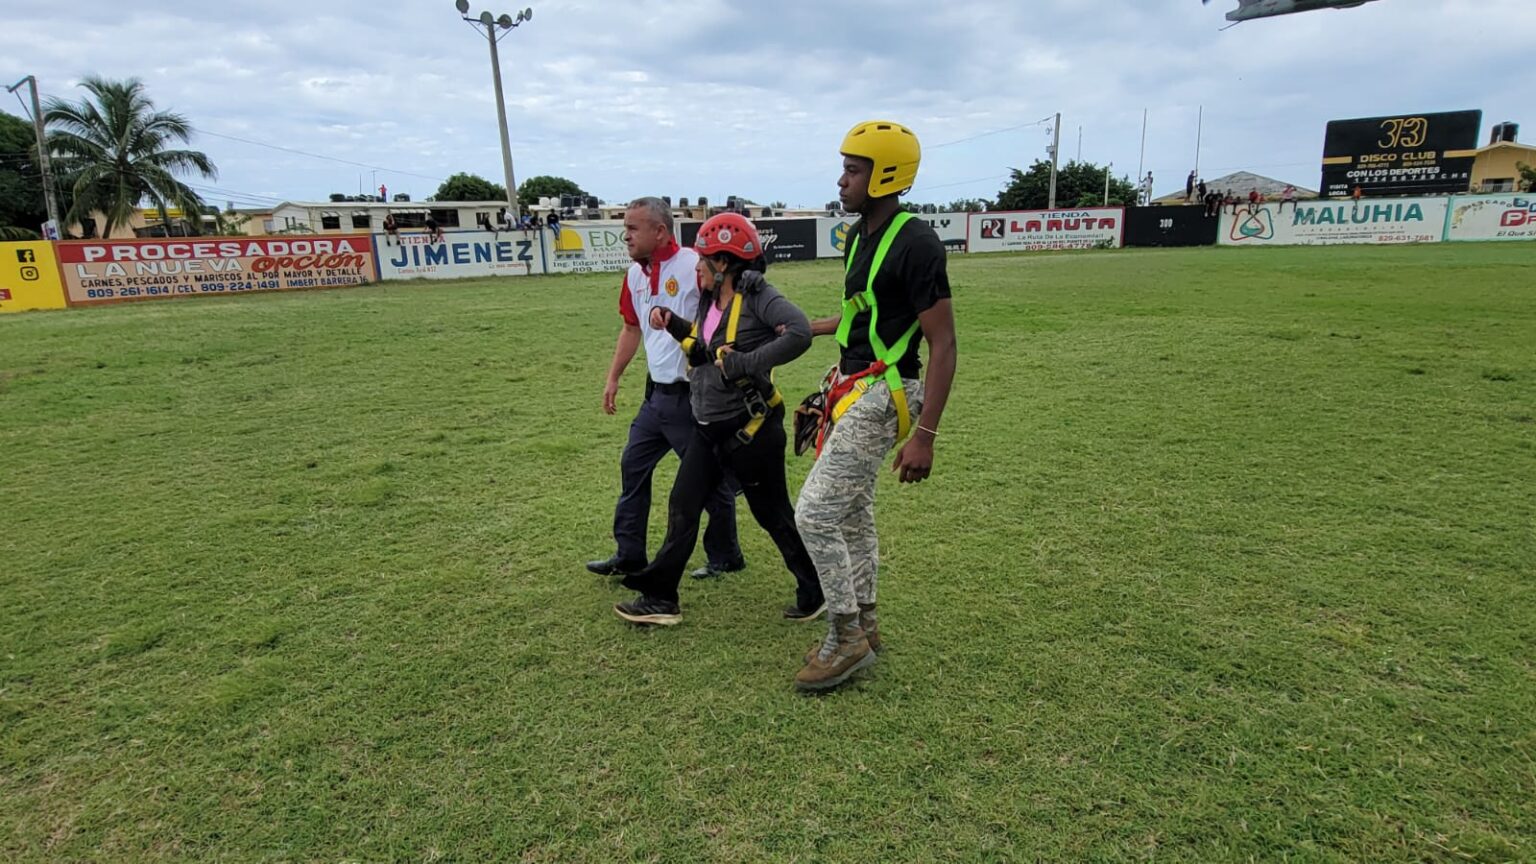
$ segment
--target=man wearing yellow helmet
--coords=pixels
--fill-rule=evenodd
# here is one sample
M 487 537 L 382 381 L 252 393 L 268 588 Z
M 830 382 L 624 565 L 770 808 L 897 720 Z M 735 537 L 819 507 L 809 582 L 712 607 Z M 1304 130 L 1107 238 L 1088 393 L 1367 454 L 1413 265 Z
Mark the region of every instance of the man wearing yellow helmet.
M 880 648 L 876 614 L 878 551 L 873 508 L 876 479 L 886 453 L 911 434 L 892 464 L 902 483 L 920 482 L 930 476 L 934 443 L 956 368 L 956 338 L 943 243 L 928 224 L 902 211 L 899 196 L 913 186 L 920 161 L 920 144 L 911 130 L 897 123 L 875 121 L 857 124 L 843 140 L 839 196 L 845 210 L 862 216 L 850 232 L 845 248 L 845 281 L 841 315 L 812 322 L 812 335 L 836 335 L 841 357 L 827 393 L 826 414 L 832 428 L 824 431 L 819 455 L 800 493 L 796 523 L 816 566 L 827 602 L 830 624 L 826 638 L 808 656 L 795 684 L 806 691 L 836 688 L 873 661 Z M 930 345 L 926 384 L 921 378 L 919 345 L 925 339 Z

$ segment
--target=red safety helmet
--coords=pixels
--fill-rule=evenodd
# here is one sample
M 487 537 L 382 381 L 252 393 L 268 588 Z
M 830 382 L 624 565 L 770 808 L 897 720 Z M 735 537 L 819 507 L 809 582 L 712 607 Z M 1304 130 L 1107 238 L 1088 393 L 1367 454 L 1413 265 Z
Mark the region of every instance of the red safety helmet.
M 708 257 L 722 252 L 749 262 L 756 260 L 764 253 L 757 230 L 747 218 L 737 213 L 723 213 L 707 219 L 700 227 L 695 244 L 695 249 L 700 255 Z

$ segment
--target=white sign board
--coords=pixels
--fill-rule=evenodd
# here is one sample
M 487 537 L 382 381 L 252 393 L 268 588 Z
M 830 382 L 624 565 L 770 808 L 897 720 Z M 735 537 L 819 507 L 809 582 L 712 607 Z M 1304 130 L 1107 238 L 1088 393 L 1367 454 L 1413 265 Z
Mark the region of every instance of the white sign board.
M 625 245 L 623 223 L 618 220 L 601 222 L 572 222 L 562 224 L 558 239 L 546 228 L 542 233 L 545 244 L 545 266 L 548 273 L 617 272 L 627 270 L 632 263 Z
M 1375 198 L 1356 201 L 1325 200 L 1300 202 L 1284 209 L 1273 203 L 1260 205 L 1256 211 L 1243 206 L 1234 214 L 1229 210 L 1222 213 L 1218 238 L 1219 244 L 1242 246 L 1283 245 L 1388 244 L 1437 242 L 1441 240 L 1448 211 L 1448 198 L 1411 198 L 1395 199 Z
M 1118 248 L 1123 244 L 1124 212 L 1122 208 L 1090 208 L 1070 210 L 969 213 L 968 248 L 970 252 L 1036 251 L 1065 249 Z
M 841 258 L 844 254 L 848 232 L 859 219 L 855 216 L 842 217 L 821 217 L 817 219 L 817 243 L 816 252 L 818 258 Z M 913 214 L 930 225 L 944 244 L 948 253 L 966 252 L 967 213 L 941 213 L 937 214 Z
M 1450 241 L 1503 240 L 1536 240 L 1536 193 L 1513 195 L 1458 196 L 1453 201 L 1446 229 L 1446 239 Z
M 437 279 L 538 274 L 543 272 L 537 235 L 517 231 L 491 232 L 479 231 L 445 232 L 443 242 L 431 243 L 426 233 L 402 233 L 397 240 L 385 234 L 373 234 L 381 280 L 422 278 Z

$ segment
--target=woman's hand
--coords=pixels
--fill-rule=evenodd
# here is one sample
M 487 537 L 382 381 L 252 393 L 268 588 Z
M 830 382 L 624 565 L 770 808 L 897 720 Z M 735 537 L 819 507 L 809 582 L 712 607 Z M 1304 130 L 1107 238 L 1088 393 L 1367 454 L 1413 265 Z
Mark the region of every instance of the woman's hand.
M 715 364 L 724 374 L 725 371 L 725 357 L 730 354 L 736 351 L 731 345 L 727 344 L 722 346 L 718 349 Z
M 665 330 L 670 323 L 672 315 L 671 311 L 663 307 L 652 307 L 650 315 L 650 323 L 653 329 Z

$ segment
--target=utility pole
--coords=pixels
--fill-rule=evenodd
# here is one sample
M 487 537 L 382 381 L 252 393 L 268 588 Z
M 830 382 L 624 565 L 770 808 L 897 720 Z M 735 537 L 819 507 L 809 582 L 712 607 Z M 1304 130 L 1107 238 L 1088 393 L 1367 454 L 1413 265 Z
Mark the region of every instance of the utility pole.
M 1199 165 L 1201 153 L 1201 146 L 1203 134 L 1203 105 L 1199 107 L 1197 118 L 1197 142 L 1194 168 L 1197 180 L 1199 179 Z
M 55 236 L 44 239 L 55 239 L 62 234 L 62 224 L 53 181 L 49 153 L 46 142 L 36 77 L 29 75 L 7 89 L 13 93 L 25 84 L 30 86 L 32 115 L 47 214 Z
M 1148 113 L 1148 109 L 1144 109 L 1143 124 L 1141 138 L 1140 154 L 1139 159 L 1137 176 L 1139 184 L 1142 181 L 1144 169 L 1144 160 Z
M 1050 184 L 1048 202 L 1048 209 L 1055 210 L 1057 199 L 1057 188 L 1061 115 L 1058 111 L 1054 116 L 1053 131 L 1053 143 L 1051 147 L 1051 165 Z
M 489 11 L 484 11 L 476 18 L 471 18 L 467 15 L 470 5 L 469 0 L 456 0 L 456 7 L 464 20 L 479 28 L 483 27 L 489 46 L 504 172 L 509 206 L 514 220 L 520 213 L 511 153 L 498 51 L 498 28 L 509 32 L 532 17 L 531 7 L 518 12 L 516 18 L 506 14 L 495 16 Z
M 1102 201 L 1105 207 L 1109 207 L 1109 194 L 1111 170 L 1114 163 L 1110 162 L 1105 170 L 1105 178 L 1104 193 Z

